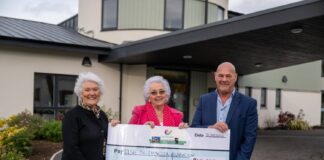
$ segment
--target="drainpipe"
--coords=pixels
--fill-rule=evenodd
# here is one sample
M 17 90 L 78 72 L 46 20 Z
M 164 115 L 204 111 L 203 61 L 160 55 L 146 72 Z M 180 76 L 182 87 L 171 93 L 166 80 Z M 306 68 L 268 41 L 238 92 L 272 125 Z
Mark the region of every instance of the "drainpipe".
M 119 102 L 119 121 L 121 121 L 122 106 L 122 87 L 123 73 L 123 64 L 120 64 L 120 68 L 119 66 L 120 70 L 120 87 Z

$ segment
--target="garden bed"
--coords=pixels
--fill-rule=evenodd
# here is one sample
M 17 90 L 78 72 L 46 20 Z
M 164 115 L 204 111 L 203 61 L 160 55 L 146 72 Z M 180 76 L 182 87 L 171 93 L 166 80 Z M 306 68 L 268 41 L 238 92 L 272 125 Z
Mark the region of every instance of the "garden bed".
M 31 156 L 28 157 L 28 160 L 50 160 L 51 156 L 58 151 L 62 149 L 62 142 L 54 142 L 43 140 L 33 140 L 32 143 L 32 151 Z

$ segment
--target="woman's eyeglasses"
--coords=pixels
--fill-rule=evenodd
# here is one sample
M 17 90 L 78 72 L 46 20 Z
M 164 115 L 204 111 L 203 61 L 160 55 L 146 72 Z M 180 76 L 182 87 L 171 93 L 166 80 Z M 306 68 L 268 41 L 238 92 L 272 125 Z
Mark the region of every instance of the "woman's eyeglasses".
M 91 92 L 91 91 L 95 92 L 99 91 L 99 88 L 95 87 L 96 88 L 86 88 L 82 90 L 85 92 Z
M 165 90 L 161 90 L 157 91 L 153 90 L 155 91 L 151 91 L 150 94 L 154 96 L 159 95 L 157 94 L 161 95 L 164 95 L 165 94 Z

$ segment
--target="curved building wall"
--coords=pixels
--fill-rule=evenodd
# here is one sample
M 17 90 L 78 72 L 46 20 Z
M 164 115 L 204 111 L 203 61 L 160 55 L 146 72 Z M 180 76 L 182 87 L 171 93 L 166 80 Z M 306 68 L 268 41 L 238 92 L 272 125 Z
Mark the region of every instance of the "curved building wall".
M 217 21 L 228 18 L 227 17 L 228 0 L 209 0 L 206 8 L 205 4 L 206 4 L 204 0 L 182 0 L 182 8 L 178 8 L 182 11 L 181 28 L 168 28 L 165 21 L 166 13 L 166 4 L 167 0 L 99 0 L 95 1 L 81 0 L 79 2 L 79 19 L 78 24 L 79 28 L 79 32 L 88 36 L 113 43 L 120 44 L 125 42 L 134 41 L 166 33 L 178 29 L 184 29 Z M 107 11 L 108 4 L 112 4 L 117 7 Z M 115 19 L 110 16 L 107 16 L 110 11 L 115 18 Z M 223 14 L 221 19 L 219 17 L 221 10 Z M 111 22 L 112 18 L 116 22 Z M 109 20 L 109 22 L 105 21 Z
M 130 0 L 132 1 L 126 0 L 119 0 L 118 15 L 118 28 L 116 29 L 150 29 L 163 30 L 164 7 L 164 0 Z

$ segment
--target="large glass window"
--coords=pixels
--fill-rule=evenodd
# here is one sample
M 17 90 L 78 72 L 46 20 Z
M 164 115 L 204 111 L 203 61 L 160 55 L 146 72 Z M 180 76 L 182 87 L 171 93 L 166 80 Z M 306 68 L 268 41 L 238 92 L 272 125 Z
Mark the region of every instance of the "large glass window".
M 165 24 L 164 22 L 165 29 L 171 30 L 182 29 L 183 27 L 183 0 L 165 0 Z
M 74 86 L 77 76 L 63 75 L 53 74 L 39 73 L 35 73 L 34 84 L 34 112 L 39 114 L 44 115 L 50 118 L 56 118 L 59 111 L 63 111 L 69 109 L 77 104 L 77 96 L 73 93 Z
M 118 0 L 103 0 L 103 4 L 102 27 L 104 29 L 115 29 L 117 28 L 117 24 L 118 14 L 117 16 L 118 8 Z
M 267 95 L 267 89 L 265 88 L 261 88 L 261 107 L 265 108 L 266 107 Z
M 275 105 L 276 109 L 280 109 L 281 107 L 281 89 L 276 89 L 276 104 Z

